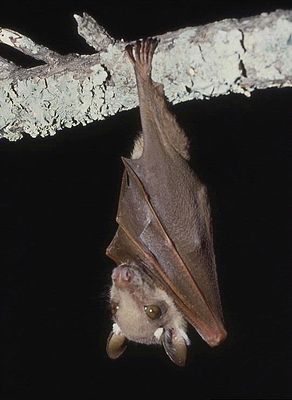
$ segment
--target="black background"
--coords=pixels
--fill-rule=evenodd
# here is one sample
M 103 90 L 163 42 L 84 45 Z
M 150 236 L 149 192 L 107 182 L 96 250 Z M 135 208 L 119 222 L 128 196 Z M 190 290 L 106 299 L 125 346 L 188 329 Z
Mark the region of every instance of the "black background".
M 291 183 L 291 161 L 290 154 L 292 89 L 256 91 L 249 100 L 241 95 L 231 95 L 205 101 L 193 101 L 173 107 L 179 120 L 191 137 L 193 162 L 209 187 L 213 207 L 217 261 L 224 313 L 229 334 L 227 341 L 217 348 L 210 349 L 192 329 L 187 367 L 180 369 L 171 363 L 160 348 L 131 344 L 125 355 L 117 361 L 108 360 L 105 351 L 106 339 L 111 326 L 107 300 L 113 263 L 105 257 L 105 250 L 116 229 L 115 218 L 122 168 L 120 156 L 128 154 L 135 136 L 140 127 L 138 109 L 122 113 L 107 120 L 60 132 L 54 137 L 32 139 L 27 137 L 15 143 L 0 141 L 0 197 L 2 238 L 1 243 L 1 331 L 4 336 L 1 341 L 1 362 L 5 369 L 1 375 L 2 399 L 21 398 L 25 395 L 36 396 L 41 399 L 61 395 L 66 398 L 74 394 L 81 399 L 105 398 L 104 389 L 110 397 L 127 395 L 131 398 L 143 395 L 166 398 L 174 394 L 197 399 L 242 399 L 291 398 L 291 264 L 289 220 L 289 187 Z M 89 53 L 93 52 L 77 34 L 72 14 L 87 11 L 116 38 L 133 39 L 232 17 L 244 17 L 279 8 L 292 8 L 292 1 L 235 2 L 219 1 L 138 2 L 85 1 L 11 2 L 1 11 L 0 25 L 25 34 L 37 42 L 63 54 L 70 52 Z M 27 66 L 34 65 L 31 59 L 1 46 L 0 54 Z

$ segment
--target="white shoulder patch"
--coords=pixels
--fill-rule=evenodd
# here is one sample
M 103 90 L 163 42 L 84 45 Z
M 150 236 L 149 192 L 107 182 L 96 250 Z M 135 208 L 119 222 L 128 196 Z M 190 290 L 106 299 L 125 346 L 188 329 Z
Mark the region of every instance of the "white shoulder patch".
M 119 335 L 123 332 L 121 330 L 117 323 L 114 323 L 112 327 L 112 330 L 114 334 Z
M 161 336 L 163 333 L 164 329 L 161 327 L 157 329 L 156 330 L 154 333 L 154 337 L 158 340 L 160 340 Z

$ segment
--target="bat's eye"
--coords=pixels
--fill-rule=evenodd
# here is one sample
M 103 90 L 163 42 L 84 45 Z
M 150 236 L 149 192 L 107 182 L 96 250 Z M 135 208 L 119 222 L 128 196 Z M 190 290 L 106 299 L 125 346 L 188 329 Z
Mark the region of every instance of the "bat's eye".
M 115 302 L 111 302 L 111 310 L 113 315 L 117 314 L 116 313 L 119 309 L 119 304 Z
M 160 318 L 160 317 L 162 313 L 160 308 L 156 305 L 150 305 L 148 306 L 144 306 L 144 309 L 146 314 L 149 318 L 154 320 Z

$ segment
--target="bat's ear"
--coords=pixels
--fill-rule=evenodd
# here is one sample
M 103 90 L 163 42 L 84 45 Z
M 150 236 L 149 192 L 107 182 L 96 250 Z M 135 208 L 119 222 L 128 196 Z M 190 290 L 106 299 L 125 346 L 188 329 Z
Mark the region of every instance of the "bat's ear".
M 181 334 L 181 332 L 169 328 L 164 331 L 162 338 L 162 343 L 165 350 L 170 359 L 177 365 L 182 367 L 185 366 L 186 359 L 187 355 L 187 345 L 185 337 L 186 335 Z
M 120 357 L 126 349 L 127 347 L 127 338 L 120 332 L 122 331 L 116 332 L 114 328 L 109 335 L 108 337 L 106 349 L 108 356 L 112 359 L 116 359 Z

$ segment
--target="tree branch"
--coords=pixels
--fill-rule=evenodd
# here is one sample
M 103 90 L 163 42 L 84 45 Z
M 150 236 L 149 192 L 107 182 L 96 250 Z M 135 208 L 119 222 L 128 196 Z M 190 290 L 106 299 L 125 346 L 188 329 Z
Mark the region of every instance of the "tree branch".
M 31 39 L 8 29 L 0 29 L 0 41 L 45 64 L 30 68 L 22 68 L 0 57 L 0 136 L 12 140 L 20 139 L 25 132 L 34 137 L 52 135 L 62 128 L 89 123 L 137 106 L 137 93 L 132 69 L 126 58 L 124 50 L 126 43 L 115 40 L 91 17 L 84 12 L 83 16 L 74 15 L 78 26 L 78 33 L 98 52 L 92 55 L 71 54 L 63 56 L 43 46 L 35 44 Z M 153 79 L 164 84 L 166 95 L 171 102 L 176 103 L 193 99 L 201 99 L 232 93 L 240 93 L 250 96 L 253 90 L 275 87 L 292 86 L 292 11 L 277 11 L 239 20 L 229 19 L 203 26 L 187 28 L 159 36 L 160 43 L 154 59 Z

